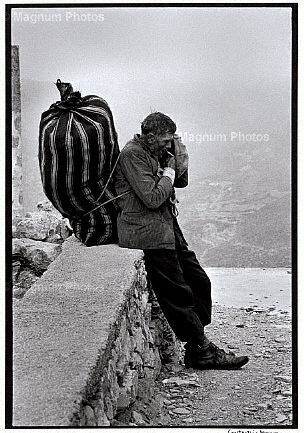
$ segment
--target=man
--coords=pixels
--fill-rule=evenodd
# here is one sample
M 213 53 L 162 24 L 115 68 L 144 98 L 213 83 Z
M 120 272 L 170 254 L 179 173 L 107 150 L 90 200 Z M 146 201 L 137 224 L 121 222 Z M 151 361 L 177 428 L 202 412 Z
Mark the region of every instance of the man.
M 120 247 L 143 249 L 147 273 L 161 308 L 177 337 L 182 341 L 186 342 L 185 361 L 186 368 L 208 369 L 237 369 L 248 363 L 248 357 L 244 356 L 237 357 L 231 352 L 227 353 L 210 342 L 205 335 L 203 328 L 211 322 L 211 285 L 208 277 L 197 260 L 194 252 L 189 249 L 178 224 L 176 216 L 174 187 L 186 187 L 188 182 L 188 170 L 180 160 L 183 146 L 175 134 L 176 125 L 169 117 L 161 113 L 157 112 L 149 115 L 141 124 L 141 135 L 137 135 L 122 149 L 116 173 L 115 185 L 118 196 L 128 191 L 118 202 L 121 211 L 118 217 L 118 233 Z

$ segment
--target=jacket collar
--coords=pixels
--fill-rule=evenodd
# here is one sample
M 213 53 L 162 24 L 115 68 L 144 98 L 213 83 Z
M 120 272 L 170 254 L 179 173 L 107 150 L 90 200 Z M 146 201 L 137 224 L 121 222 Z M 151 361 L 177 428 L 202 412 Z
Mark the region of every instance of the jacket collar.
M 139 145 L 152 157 L 158 161 L 158 156 L 156 153 L 152 152 L 150 147 L 145 141 L 139 134 L 135 134 L 134 137 L 134 141 Z

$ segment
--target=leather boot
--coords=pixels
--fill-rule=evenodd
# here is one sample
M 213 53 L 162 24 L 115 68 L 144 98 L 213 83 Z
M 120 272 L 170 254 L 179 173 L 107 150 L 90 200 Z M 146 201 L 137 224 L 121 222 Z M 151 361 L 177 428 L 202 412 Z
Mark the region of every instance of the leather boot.
M 186 368 L 191 368 L 203 370 L 207 369 L 230 370 L 238 369 L 245 365 L 250 359 L 246 356 L 237 356 L 232 352 L 226 352 L 222 349 L 219 348 L 211 342 L 207 346 L 195 345 L 188 343 L 186 345 L 186 350 L 184 360 Z

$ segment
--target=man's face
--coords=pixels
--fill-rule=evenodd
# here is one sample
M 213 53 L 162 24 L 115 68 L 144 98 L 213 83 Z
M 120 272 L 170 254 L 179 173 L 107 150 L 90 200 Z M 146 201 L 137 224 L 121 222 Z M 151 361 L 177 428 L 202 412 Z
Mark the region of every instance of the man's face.
M 170 149 L 173 138 L 173 134 L 167 133 L 160 135 L 156 135 L 156 138 L 158 146 L 158 153 L 161 154 L 166 149 Z

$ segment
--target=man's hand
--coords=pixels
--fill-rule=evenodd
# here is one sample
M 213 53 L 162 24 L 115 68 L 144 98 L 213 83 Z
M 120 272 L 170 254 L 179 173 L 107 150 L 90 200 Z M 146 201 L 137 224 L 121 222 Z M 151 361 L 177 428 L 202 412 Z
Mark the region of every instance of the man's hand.
M 161 156 L 159 159 L 160 165 L 162 168 L 169 167 L 175 170 L 175 156 L 172 154 L 166 149 L 165 148 L 162 152 Z
M 172 156 L 168 155 L 167 164 L 165 166 L 172 168 L 174 171 L 176 166 L 176 161 L 174 156 Z
M 163 166 L 164 170 L 163 172 L 163 176 L 167 176 L 171 181 L 173 186 L 175 178 L 175 173 L 176 161 L 174 156 L 168 151 L 166 151 L 167 156 Z

